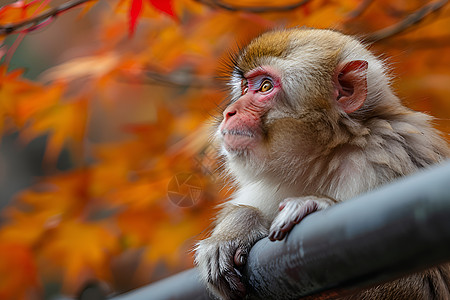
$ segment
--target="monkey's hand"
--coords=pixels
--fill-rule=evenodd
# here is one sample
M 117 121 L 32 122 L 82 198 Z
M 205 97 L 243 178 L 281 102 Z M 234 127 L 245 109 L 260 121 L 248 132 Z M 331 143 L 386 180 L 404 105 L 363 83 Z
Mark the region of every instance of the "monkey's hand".
M 209 290 L 217 297 L 221 299 L 242 299 L 246 293 L 245 287 L 241 280 L 241 271 L 246 262 L 248 254 L 253 244 L 263 237 L 267 236 L 268 230 L 268 223 L 257 209 L 249 206 L 242 206 L 230 205 L 221 211 L 215 230 L 210 237 L 199 242 L 196 247 L 195 262 L 199 270 L 201 279 L 205 282 Z
M 288 198 L 282 201 L 279 206 L 280 211 L 272 223 L 270 228 L 269 239 L 273 241 L 278 240 L 282 240 L 292 229 L 294 225 L 299 223 L 304 218 L 308 215 L 316 211 L 324 209 L 336 203 L 332 199 L 313 196 L 304 196 L 306 197 L 292 198 Z

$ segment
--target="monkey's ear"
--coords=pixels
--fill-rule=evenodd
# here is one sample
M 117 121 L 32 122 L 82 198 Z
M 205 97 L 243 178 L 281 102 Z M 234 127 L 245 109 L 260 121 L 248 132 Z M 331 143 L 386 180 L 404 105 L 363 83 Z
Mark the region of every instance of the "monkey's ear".
M 335 99 L 340 107 L 348 114 L 358 110 L 364 103 L 367 97 L 367 76 L 368 62 L 363 60 L 355 60 L 338 66 L 335 73 L 334 80 L 334 91 Z

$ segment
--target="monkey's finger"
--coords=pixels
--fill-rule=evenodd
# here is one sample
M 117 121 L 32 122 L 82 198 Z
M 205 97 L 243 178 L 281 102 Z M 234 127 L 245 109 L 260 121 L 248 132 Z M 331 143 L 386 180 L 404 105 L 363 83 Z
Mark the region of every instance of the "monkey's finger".
M 280 211 L 282 211 L 286 205 L 286 202 L 284 201 L 280 203 L 278 209 Z
M 301 201 L 298 199 L 285 199 L 280 205 L 280 209 L 282 209 L 278 215 L 273 222 L 270 230 L 269 239 L 272 241 L 278 240 L 282 240 L 292 229 L 295 224 L 297 224 L 304 218 L 308 215 L 318 210 L 319 206 L 317 202 L 313 200 Z
M 245 249 L 241 247 L 238 247 L 236 251 L 234 257 L 234 264 L 238 267 L 244 266 L 247 260 L 248 251 Z
M 286 236 L 287 232 L 284 232 L 280 230 L 273 230 L 269 235 L 269 239 L 272 241 L 281 240 Z
M 295 225 L 299 223 L 299 221 L 291 220 L 293 221 L 290 221 L 286 223 L 282 226 L 281 226 L 279 230 L 284 233 L 290 232 L 294 226 Z
M 222 290 L 223 294 L 228 296 L 230 300 L 231 299 L 240 299 L 244 298 L 246 294 L 246 290 L 245 286 L 242 282 L 241 279 L 240 272 L 237 272 L 237 270 L 233 268 L 232 270 L 227 270 L 223 275 L 224 280 L 223 281 L 218 283 L 218 286 L 220 290 Z
M 294 225 L 289 219 L 284 216 L 283 212 L 281 212 L 276 218 L 273 222 L 270 229 L 269 236 L 268 236 L 271 241 L 280 240 L 282 240 L 288 231 L 287 229 L 283 231 L 281 229 L 286 227 L 287 226 L 291 229 Z M 283 214 L 283 216 L 280 215 Z
M 294 201 L 298 198 L 286 198 L 280 202 L 279 207 L 278 206 L 279 211 L 282 211 L 288 203 L 292 202 L 296 202 Z
M 308 215 L 318 210 L 318 206 L 317 202 L 310 200 L 308 200 L 302 205 L 298 208 L 297 216 L 293 219 L 293 221 L 296 225 L 297 224 L 304 218 Z
M 242 299 L 246 293 L 245 287 L 241 280 L 242 275 L 236 268 L 241 264 L 245 264 L 246 258 L 246 254 L 249 251 L 242 246 L 235 249 L 231 243 L 223 243 L 219 248 L 216 258 L 217 269 L 220 271 L 216 281 L 211 284 L 215 285 L 222 293 L 222 295 L 226 295 L 230 299 Z
M 293 221 L 289 221 L 287 222 L 286 222 L 276 230 L 272 231 L 268 238 L 272 240 L 272 241 L 277 240 L 282 240 L 292 229 L 298 222 L 297 223 Z

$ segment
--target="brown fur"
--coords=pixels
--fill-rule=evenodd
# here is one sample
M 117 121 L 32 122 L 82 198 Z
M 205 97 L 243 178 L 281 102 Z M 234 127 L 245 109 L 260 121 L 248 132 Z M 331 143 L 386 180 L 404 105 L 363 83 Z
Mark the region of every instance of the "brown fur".
M 278 33 L 273 32 L 265 33 L 269 36 L 262 36 L 251 41 L 249 45 L 245 49 L 242 53 L 237 63 L 236 67 L 245 73 L 259 66 L 258 61 L 254 58 L 273 57 L 286 57 L 289 44 L 289 37 L 290 33 L 287 31 L 285 32 Z
M 450 265 L 447 264 L 405 277 L 380 285 L 374 287 L 344 298 L 339 298 L 339 300 L 406 300 L 446 300 L 450 299 L 450 293 L 448 285 L 450 282 Z

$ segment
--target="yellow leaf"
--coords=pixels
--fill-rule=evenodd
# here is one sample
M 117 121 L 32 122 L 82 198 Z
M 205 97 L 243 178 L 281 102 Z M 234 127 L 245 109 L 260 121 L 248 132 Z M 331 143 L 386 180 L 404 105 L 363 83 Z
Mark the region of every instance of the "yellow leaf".
M 48 133 L 50 134 L 47 143 L 47 147 L 45 157 L 47 159 L 55 159 L 60 152 L 66 140 L 71 140 L 82 147 L 81 141 L 84 139 L 87 122 L 87 105 L 88 101 L 85 97 L 68 102 L 64 103 L 61 102 L 57 104 L 36 116 L 35 120 L 27 127 L 23 130 L 21 137 L 27 140 L 29 140 L 43 134 Z
M 110 257 L 117 252 L 118 248 L 117 238 L 111 231 L 107 230 L 97 223 L 90 223 L 73 220 L 68 220 L 56 228 L 41 251 L 42 259 L 53 269 L 62 271 L 64 275 L 64 280 L 67 288 L 71 287 L 70 283 L 75 282 L 77 277 L 87 270 L 91 271 L 100 278 L 105 278 L 109 275 L 108 266 Z

